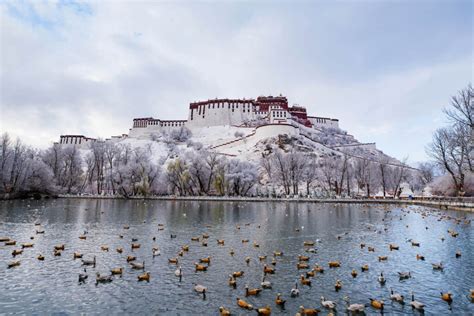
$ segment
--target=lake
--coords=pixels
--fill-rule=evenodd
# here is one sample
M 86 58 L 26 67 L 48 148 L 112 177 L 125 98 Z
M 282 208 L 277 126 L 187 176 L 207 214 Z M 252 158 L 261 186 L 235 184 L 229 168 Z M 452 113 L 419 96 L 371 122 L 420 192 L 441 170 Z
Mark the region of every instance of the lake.
M 474 214 L 417 207 L 336 204 L 188 201 L 59 199 L 41 201 L 25 200 L 0 202 L 0 237 L 8 237 L 17 242 L 15 246 L 0 245 L 0 313 L 44 314 L 59 313 L 115 314 L 119 313 L 184 315 L 191 314 L 218 315 L 220 306 L 226 307 L 234 314 L 257 314 L 237 307 L 236 298 L 241 297 L 256 307 L 270 306 L 273 314 L 295 314 L 301 306 L 321 309 L 323 316 L 329 312 L 321 306 L 320 297 L 335 301 L 340 314 L 346 311 L 344 297 L 349 297 L 351 303 L 370 304 L 369 298 L 384 299 L 384 312 L 391 315 L 415 313 L 408 303 L 413 290 L 416 300 L 425 303 L 425 314 L 461 315 L 474 313 L 474 306 L 468 294 L 474 286 L 474 231 L 470 222 Z M 310 268 L 318 264 L 325 268 L 324 273 L 317 273 L 313 278 L 311 287 L 299 283 L 300 276 L 311 269 L 297 269 L 298 255 L 308 256 Z M 260 288 L 264 263 L 277 271 L 265 279 L 272 283 L 272 289 L 263 289 L 259 296 L 245 297 L 245 286 Z M 87 261 L 96 256 L 96 267 L 87 267 L 88 278 L 83 284 L 77 281 L 84 268 L 80 259 L 73 259 L 73 252 L 81 252 Z M 139 282 L 137 278 L 144 271 L 132 269 L 125 258 L 134 255 L 139 263 L 145 262 L 145 270 L 150 272 L 150 281 Z M 113 282 L 96 285 L 95 273 L 109 274 L 111 269 L 123 267 L 123 276 L 113 276 Z M 195 262 L 210 255 L 211 261 L 207 271 L 195 271 Z M 405 296 L 405 306 L 390 300 L 390 288 Z M 237 279 L 237 289 L 228 285 L 229 274 L 244 270 L 244 275 Z M 168 262 L 171 257 L 178 257 L 183 275 L 181 282 L 174 274 L 177 266 Z M 453 293 L 453 302 L 450 306 L 440 298 L 440 291 Z M 12 251 L 30 241 L 34 247 L 23 249 L 23 253 L 13 258 Z M 207 287 L 206 298 L 194 291 L 193 282 Z M 285 310 L 275 305 L 276 293 L 281 293 L 286 302 Z M 301 295 L 293 298 L 289 293 L 297 281 Z M 65 244 L 60 256 L 53 256 L 54 245 Z M 431 263 L 443 262 L 444 271 L 433 270 Z M 328 261 L 340 261 L 341 268 L 328 268 Z M 397 272 L 409 272 L 412 277 L 401 281 Z M 382 271 L 387 283 L 382 286 L 377 279 Z M 271 265 L 274 251 L 282 251 L 282 256 L 275 256 L 276 265 Z M 334 286 L 337 279 L 342 282 L 342 288 L 337 293 Z M 131 250 L 132 238 L 140 244 L 140 248 Z M 18 267 L 6 268 L 14 260 L 21 260 Z M 366 314 L 379 313 L 372 307 L 366 306 Z M 152 247 L 158 247 L 161 255 L 153 257 Z M 202 234 L 208 234 L 207 246 L 202 245 Z M 389 243 L 398 244 L 399 250 L 390 251 Z M 189 251 L 178 255 L 183 245 L 189 245 Z M 304 241 L 315 241 L 315 246 L 304 246 Z M 360 271 L 363 264 L 369 264 L 369 271 Z M 420 247 L 412 246 L 410 239 L 420 242 Z M 427 260 L 417 260 L 416 254 L 422 254 Z M 44 261 L 36 260 L 39 254 L 45 255 Z M 458 232 L 457 237 L 452 237 L 448 230 Z M 379 261 L 377 256 L 388 256 L 387 260 Z M 358 273 L 357 278 L 350 275 L 354 268 Z M 109 246 L 109 252 L 100 249 L 103 245 Z M 224 239 L 224 245 L 219 245 L 216 239 Z M 375 252 L 368 252 L 368 246 L 375 247 Z M 116 251 L 117 247 L 123 247 L 123 254 Z M 78 239 L 86 231 L 86 239 Z M 191 241 L 192 237 L 200 237 L 198 241 Z M 259 256 L 265 256 L 266 260 L 260 261 Z M 454 256 L 459 249 L 461 257 Z M 317 252 L 307 252 L 314 247 Z M 249 265 L 244 261 L 250 256 Z

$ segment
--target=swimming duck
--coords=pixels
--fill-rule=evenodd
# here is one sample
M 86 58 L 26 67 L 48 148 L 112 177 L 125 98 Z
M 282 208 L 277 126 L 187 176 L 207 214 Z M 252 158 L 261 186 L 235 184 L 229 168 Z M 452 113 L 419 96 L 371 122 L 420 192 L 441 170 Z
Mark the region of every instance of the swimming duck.
M 111 270 L 111 274 L 114 275 L 122 275 L 123 273 L 123 268 L 114 268 L 112 269 Z
M 296 281 L 295 283 L 295 287 L 290 290 L 290 295 L 291 297 L 295 297 L 299 296 L 300 291 L 299 291 L 298 287 L 298 283 Z
M 358 274 L 356 270 L 354 268 L 351 273 L 351 274 L 353 278 L 357 277 Z
M 240 277 L 244 275 L 244 271 L 235 271 L 237 272 L 233 272 L 232 276 L 235 278 Z
M 180 265 L 175 271 L 174 273 L 176 277 L 180 277 L 181 278 L 183 273 L 182 272 L 182 268 Z
M 336 303 L 332 301 L 326 300 L 322 295 L 321 297 L 321 305 L 326 308 L 329 309 L 335 309 L 336 305 Z
M 411 241 L 411 245 L 415 247 L 420 247 L 420 243 L 415 241 Z
M 205 257 L 207 258 L 203 258 L 199 259 L 200 264 L 201 263 L 205 263 L 210 264 L 211 258 L 212 257 Z
M 43 255 L 39 254 L 37 257 L 37 260 L 44 261 L 45 257 Z
M 275 300 L 275 304 L 278 306 L 280 306 L 284 308 L 284 307 L 286 300 L 283 300 L 281 297 L 281 293 L 278 293 Z
M 237 297 L 236 299 L 237 303 L 238 306 L 245 309 L 252 310 L 253 308 L 253 306 L 244 300 Z
M 18 260 L 14 261 L 13 261 L 9 263 L 8 264 L 8 268 L 11 268 L 16 267 L 20 265 L 20 261 Z
M 399 250 L 399 246 L 395 244 L 389 244 L 389 247 L 390 251 L 397 250 Z
M 102 245 L 101 248 L 102 251 L 108 252 L 109 251 L 109 247 L 106 245 Z
M 63 250 L 65 249 L 65 245 L 63 244 L 58 245 L 54 246 L 54 250 L 60 251 L 58 250 Z
M 306 308 L 302 305 L 299 310 L 299 314 L 303 316 L 310 316 L 317 315 L 320 311 L 320 310 L 313 308 Z
M 265 316 L 271 315 L 271 310 L 270 306 L 267 305 L 267 306 L 261 308 L 257 308 L 256 310 L 258 314 L 258 315 Z
M 308 264 L 303 262 L 299 262 L 298 264 L 297 262 L 297 269 L 308 269 L 309 267 L 309 265 Z
M 12 246 L 16 245 L 16 241 L 14 240 L 8 240 L 7 242 L 6 240 L 4 245 L 7 246 Z
M 132 251 L 133 249 L 137 249 L 141 247 L 142 246 L 138 243 L 132 243 L 131 246 Z
M 342 282 L 340 280 L 336 280 L 335 287 L 335 291 L 339 291 L 342 287 Z
M 306 285 L 311 287 L 312 282 L 311 281 L 311 280 L 304 277 L 304 275 L 301 275 L 300 278 L 300 282 L 302 285 Z
M 378 260 L 379 262 L 388 260 L 388 257 L 386 256 L 378 256 Z
M 259 295 L 262 290 L 261 288 L 257 288 L 249 289 L 248 285 L 246 285 L 245 288 L 245 294 L 246 298 L 248 296 L 255 296 Z
M 361 250 L 362 249 L 367 245 L 365 243 L 361 243 L 360 246 Z
M 191 241 L 194 241 L 199 242 L 200 241 L 200 237 L 191 237 Z
M 349 298 L 346 296 L 345 295 L 344 300 L 346 303 L 346 309 L 348 312 L 355 313 L 364 313 L 365 307 L 365 305 L 363 304 L 355 304 L 357 303 L 350 304 Z
M 208 266 L 203 265 L 201 264 L 197 264 L 199 263 L 195 262 L 195 271 L 207 271 Z
M 274 268 L 269 267 L 266 265 L 264 265 L 263 270 L 264 274 L 274 274 L 275 272 Z
M 367 246 L 368 252 L 375 252 L 375 248 L 373 247 L 368 246 L 368 248 Z
M 271 282 L 266 280 L 266 276 L 265 274 L 262 278 L 262 280 L 261 285 L 263 289 L 271 289 L 272 287 L 272 286 Z
M 81 240 L 86 240 L 87 238 L 87 236 L 85 235 L 80 235 L 79 238 Z
M 253 247 L 258 248 L 260 247 L 258 243 L 254 242 L 253 245 Z
M 423 255 L 417 254 L 416 257 L 417 260 L 421 260 L 424 261 L 425 259 L 425 257 Z
M 323 267 L 318 265 L 317 263 L 313 269 L 315 271 L 319 273 L 324 273 L 324 269 Z
M 378 278 L 378 282 L 382 285 L 384 285 L 386 282 L 386 280 L 383 275 L 383 272 L 381 272 L 380 276 Z
M 86 269 L 84 267 L 84 273 L 79 273 L 78 278 L 78 282 L 80 283 L 84 283 L 85 281 L 88 277 Z
M 314 277 L 316 274 L 316 272 L 313 268 L 311 271 L 307 271 L 306 273 L 306 277 L 308 278 L 310 277 Z
M 249 241 L 249 239 L 242 239 L 242 241 L 240 242 L 244 243 L 248 243 Z
M 328 264 L 330 268 L 333 268 L 340 267 L 340 265 L 341 265 L 339 261 L 330 261 Z
M 316 249 L 314 248 L 309 248 L 305 250 L 306 252 L 311 253 L 316 253 Z
M 414 293 L 412 291 L 411 295 L 411 299 L 410 306 L 415 309 L 421 311 L 423 311 L 425 306 L 424 304 L 418 301 L 415 301 L 414 297 Z
M 219 245 L 225 245 L 225 240 L 221 239 L 223 240 L 219 240 L 218 238 L 217 243 Z
M 313 241 L 304 241 L 303 245 L 306 246 L 314 246 L 315 242 Z
M 299 255 L 298 258 L 299 261 L 309 261 L 309 256 L 307 256 Z
M 230 287 L 231 286 L 235 289 L 237 285 L 237 282 L 235 278 L 231 275 L 229 275 L 229 279 L 228 283 Z
M 384 303 L 383 301 L 370 298 L 371 306 L 376 309 L 378 309 L 383 311 L 384 307 Z
M 23 253 L 23 250 L 19 249 L 14 249 L 12 252 L 12 256 L 14 257 Z
M 150 280 L 150 273 L 148 272 L 144 272 L 146 273 L 137 276 L 139 282 L 140 281 L 145 281 L 149 282 Z
M 93 266 L 95 267 L 96 263 L 96 258 L 94 255 L 93 260 L 89 260 L 83 259 L 82 261 L 82 265 Z
M 194 284 L 194 288 L 195 292 L 196 292 L 203 295 L 203 299 L 207 299 L 206 298 L 207 287 L 204 286 L 199 284 L 193 283 Z
M 134 262 L 130 262 L 130 264 L 132 268 L 132 269 L 139 270 L 144 270 L 145 268 L 145 262 L 144 260 L 141 264 L 139 263 Z
M 189 245 L 183 245 L 181 249 L 183 249 L 181 250 L 185 252 L 189 251 Z
M 461 255 L 461 251 L 457 251 L 455 254 L 456 259 L 457 258 L 461 257 L 462 253 Z
M 74 252 L 73 255 L 73 259 L 81 258 L 84 256 L 82 254 L 78 252 Z
M 274 253 L 273 253 L 275 257 L 280 256 L 284 255 L 283 254 L 283 252 L 279 251 L 274 251 Z
M 205 241 L 203 240 L 201 244 L 203 247 L 207 247 L 208 245 L 207 241 Z
M 160 255 L 161 254 L 160 250 L 156 247 L 152 248 L 152 256 L 155 257 Z
M 100 274 L 98 271 L 96 274 L 96 285 L 100 283 L 108 283 L 112 282 L 112 275 L 100 275 Z
M 442 293 L 444 292 L 440 292 L 442 300 L 446 301 L 449 304 L 451 304 L 453 300 L 452 297 L 452 293 L 448 292 Z
M 24 243 L 20 246 L 22 246 L 22 249 L 27 248 L 31 248 L 35 245 L 32 243 Z
M 231 314 L 231 312 L 227 309 L 222 306 L 220 306 L 219 309 L 220 316 L 230 316 Z
M 265 261 L 267 257 L 266 255 L 261 255 L 263 256 L 258 256 L 260 262 L 261 261 Z
M 116 249 L 117 253 L 121 253 L 120 254 L 123 252 L 123 248 L 121 247 L 117 248 Z
M 59 250 L 54 250 L 53 255 L 56 256 L 61 256 L 61 251 Z
M 136 258 L 135 256 L 128 255 L 130 256 L 127 256 L 126 260 L 127 262 L 131 262 L 137 259 Z
M 404 296 L 398 293 L 394 293 L 393 289 L 391 287 L 390 292 L 391 290 L 390 299 L 392 300 L 402 304 L 404 303 Z
M 235 253 L 235 251 L 233 249 L 232 247 L 229 253 L 232 257 Z
M 432 263 L 432 266 L 433 270 L 443 270 L 444 268 L 443 264 L 442 263 L 442 262 L 438 263 Z
M 399 278 L 401 280 L 411 278 L 411 272 L 398 272 Z
M 203 239 L 208 239 L 209 238 L 209 234 L 205 233 L 203 233 L 202 236 Z

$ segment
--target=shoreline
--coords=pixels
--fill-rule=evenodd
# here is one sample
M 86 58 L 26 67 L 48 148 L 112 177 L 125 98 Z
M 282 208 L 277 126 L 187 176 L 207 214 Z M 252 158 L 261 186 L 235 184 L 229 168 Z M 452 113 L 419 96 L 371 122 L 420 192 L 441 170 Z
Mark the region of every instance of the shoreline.
M 110 199 L 133 200 L 150 200 L 173 201 L 192 201 L 237 202 L 274 202 L 297 203 L 310 203 L 333 204 L 386 204 L 415 205 L 438 208 L 439 209 L 474 212 L 474 200 L 470 199 L 465 201 L 447 198 L 431 199 L 394 199 L 390 198 L 356 199 L 343 199 L 295 198 L 282 198 L 258 197 L 204 196 L 160 196 L 138 197 L 131 197 L 127 198 L 118 196 L 105 196 L 93 195 L 89 196 L 67 195 L 58 195 L 58 198 L 97 199 Z

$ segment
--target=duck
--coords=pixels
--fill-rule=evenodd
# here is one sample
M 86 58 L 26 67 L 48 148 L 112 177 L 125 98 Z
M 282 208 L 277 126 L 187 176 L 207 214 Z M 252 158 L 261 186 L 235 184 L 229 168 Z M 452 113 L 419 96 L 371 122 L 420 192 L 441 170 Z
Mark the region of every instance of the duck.
M 211 258 L 212 257 L 205 257 L 207 258 L 203 258 L 199 259 L 200 264 L 201 263 L 205 263 L 210 264 Z
M 109 251 L 109 247 L 107 245 L 103 245 L 100 247 L 102 251 L 108 252 Z
M 462 254 L 461 255 L 461 251 L 457 251 L 455 254 L 456 259 L 457 258 L 460 258 Z
M 100 274 L 98 271 L 96 274 L 96 285 L 100 283 L 108 283 L 112 282 L 112 275 L 100 275 Z
M 220 245 L 225 245 L 225 240 L 221 239 L 217 239 L 217 244 Z
M 320 311 L 320 310 L 313 308 L 305 308 L 302 304 L 299 309 L 299 314 L 303 316 L 308 316 L 317 315 Z
M 297 269 L 308 269 L 309 267 L 310 266 L 306 263 L 302 262 L 298 262 L 297 265 Z
M 181 247 L 182 251 L 187 252 L 189 251 L 189 245 L 184 245 Z
M 306 277 L 308 278 L 310 277 L 314 277 L 316 274 L 316 272 L 313 268 L 311 271 L 307 271 L 306 273 Z
M 18 260 L 14 261 L 13 261 L 9 263 L 8 264 L 8 268 L 12 268 L 15 267 L 20 266 L 20 261 Z
M 126 260 L 127 262 L 131 262 L 136 260 L 136 257 L 134 256 L 128 255 L 130 256 L 127 256 Z
M 267 306 L 261 308 L 257 308 L 256 310 L 258 314 L 258 315 L 265 316 L 271 315 L 271 310 L 270 306 L 267 305 Z
M 283 252 L 281 251 L 274 251 L 273 255 L 276 257 L 279 256 L 283 256 Z
M 122 252 L 123 254 L 123 248 L 122 247 L 118 247 L 117 249 L 116 247 L 116 252 L 121 254 Z
M 355 278 L 356 278 L 358 274 L 356 270 L 354 268 L 351 273 L 352 277 Z
M 361 250 L 362 249 L 367 245 L 365 243 L 361 243 L 360 246 Z
M 313 241 L 304 241 L 303 245 L 306 246 L 314 246 L 315 244 L 315 242 Z
M 203 233 L 202 236 L 203 239 L 208 239 L 209 238 L 209 234 L 205 233 Z
M 444 267 L 442 262 L 438 263 L 432 263 L 432 266 L 433 270 L 443 270 L 444 268 Z
M 146 273 L 137 276 L 139 282 L 140 281 L 145 281 L 149 282 L 150 280 L 150 273 L 148 272 L 144 272 Z
M 84 257 L 82 256 L 84 255 L 78 252 L 74 252 L 73 255 L 73 259 L 76 259 Z
M 379 277 L 378 278 L 378 282 L 382 285 L 384 285 L 386 282 L 386 280 L 384 276 L 383 277 L 383 272 L 381 272 Z
M 311 253 L 316 253 L 317 250 L 314 248 L 309 248 L 305 250 L 306 252 Z
M 326 300 L 322 295 L 321 297 L 321 305 L 326 308 L 329 309 L 335 309 L 336 307 L 336 303 L 332 301 Z
M 324 273 L 324 268 L 321 266 L 317 264 L 316 264 L 313 269 L 314 271 L 320 273 Z
M 346 296 L 345 295 L 344 300 L 346 303 L 346 309 L 348 312 L 355 313 L 364 313 L 365 307 L 365 305 L 363 304 L 358 304 L 356 303 L 350 304 L 350 301 L 348 297 Z
M 61 251 L 57 250 L 54 250 L 53 255 L 56 256 L 61 256 Z
M 341 266 L 341 262 L 339 261 L 329 261 L 328 265 L 329 265 L 330 268 L 339 268 Z
M 199 236 L 197 237 L 191 237 L 191 241 L 194 241 L 199 242 L 200 241 L 200 237 Z
M 300 278 L 300 282 L 302 285 L 306 285 L 311 287 L 312 282 L 311 281 L 311 280 L 304 277 L 304 275 L 301 275 Z
M 168 263 L 174 264 L 178 264 L 179 261 L 178 258 L 174 257 L 176 258 L 170 258 L 168 259 Z
M 425 259 L 425 257 L 423 255 L 417 254 L 416 257 L 417 260 L 421 260 L 424 261 Z
M 138 243 L 132 243 L 131 246 L 132 251 L 134 249 L 138 249 L 142 246 Z
M 58 245 L 54 246 L 54 250 L 58 250 L 57 251 L 61 250 L 65 250 L 65 245 L 63 244 Z
M 244 309 L 253 310 L 253 306 L 244 300 L 239 298 L 239 297 L 236 298 L 237 304 L 238 306 Z
M 384 306 L 384 302 L 382 300 L 378 300 L 370 298 L 371 306 L 376 309 L 382 310 L 383 312 Z
M 12 256 L 14 257 L 23 253 L 23 250 L 19 249 L 14 249 L 12 252 Z
M 411 272 L 407 271 L 409 272 L 398 272 L 399 278 L 401 280 L 411 278 Z
M 378 256 L 378 260 L 379 262 L 388 260 L 388 256 Z
M 442 293 L 444 292 L 440 292 L 442 300 L 446 301 L 449 304 L 451 304 L 453 300 L 452 295 L 452 293 L 448 292 Z
M 208 266 L 200 264 L 196 262 L 194 263 L 195 265 L 195 271 L 207 271 L 208 267 Z
M 250 262 L 250 257 L 245 257 L 245 264 L 246 262 L 248 266 Z
M 244 271 L 235 271 L 237 272 L 233 272 L 232 275 L 234 278 L 240 277 L 244 275 Z
M 112 269 L 111 270 L 111 274 L 114 275 L 122 275 L 123 273 L 123 268 L 114 268 Z
M 367 247 L 368 251 L 369 252 L 375 252 L 375 248 L 370 246 Z
M 389 244 L 389 247 L 390 251 L 397 250 L 399 250 L 399 246 L 395 244 Z
M 262 278 L 261 287 L 264 289 L 271 289 L 272 287 L 272 283 L 270 281 L 266 280 L 266 276 L 265 274 Z
M 80 235 L 78 238 L 81 240 L 86 240 L 87 238 L 87 236 L 85 235 Z
M 298 258 L 299 261 L 309 261 L 309 256 L 299 255 Z
M 177 277 L 181 278 L 183 274 L 182 272 L 182 268 L 180 265 L 175 271 L 174 273 L 176 277 Z
M 40 229 L 38 230 L 37 228 L 36 233 L 37 234 L 44 234 L 45 233 L 44 229 Z
M 227 309 L 222 306 L 220 306 L 219 309 L 220 316 L 230 316 L 231 314 L 230 310 Z
M 194 291 L 198 293 L 203 295 L 203 299 L 207 298 L 206 297 L 207 287 L 204 286 L 199 284 L 193 283 L 194 287 Z
M 88 277 L 87 272 L 85 267 L 83 270 L 84 273 L 79 273 L 78 278 L 78 282 L 80 283 L 84 283 L 85 281 Z
M 253 244 L 253 247 L 258 248 L 261 246 L 257 243 L 255 241 Z
M 228 282 L 229 286 L 231 286 L 235 289 L 237 285 L 237 282 L 235 278 L 231 275 L 229 275 L 229 279 Z
M 420 247 L 420 243 L 415 241 L 411 241 L 411 245 L 415 247 Z
M 296 281 L 295 284 L 294 289 L 293 287 L 290 291 L 290 295 L 291 297 L 295 297 L 299 296 L 300 291 L 299 291 L 298 287 L 298 283 Z
M 8 240 L 7 242 L 6 240 L 4 245 L 7 246 L 12 246 L 16 245 L 16 241 L 14 240 Z
M 143 263 L 130 262 L 130 264 L 132 268 L 132 269 L 139 270 L 144 270 L 145 268 L 145 261 L 141 262 Z
M 45 257 L 41 254 L 40 253 L 37 257 L 37 260 L 44 261 Z
M 336 280 L 335 287 L 335 291 L 339 291 L 342 287 L 342 282 L 340 280 Z
M 275 302 L 276 305 L 284 308 L 286 301 L 281 298 L 281 293 L 278 293 L 276 297 Z
M 390 292 L 390 299 L 399 303 L 403 304 L 404 302 L 404 296 L 398 293 L 394 293 L 393 289 L 391 287 Z
M 235 251 L 233 249 L 232 247 L 229 253 L 232 257 L 235 253 Z
M 152 249 L 152 256 L 153 258 L 157 256 L 160 256 L 161 254 L 160 250 L 158 249 L 160 248 L 154 247 Z
M 263 270 L 264 274 L 273 274 L 275 273 L 275 269 L 267 266 L 268 265 L 264 265 Z
M 32 243 L 24 243 L 20 246 L 22 246 L 22 249 L 27 248 L 31 248 L 35 245 Z
M 89 260 L 83 259 L 82 261 L 82 265 L 93 266 L 95 267 L 96 263 L 96 258 L 94 255 L 93 260 Z
M 262 290 L 261 288 L 257 288 L 249 289 L 248 285 L 246 285 L 245 288 L 245 295 L 246 297 L 251 296 L 255 296 L 259 295 Z
M 411 295 L 411 299 L 410 306 L 414 309 L 421 311 L 423 311 L 425 306 L 424 304 L 420 302 L 415 300 L 414 298 L 414 294 L 412 291 Z
M 261 261 L 265 261 L 267 257 L 266 255 L 261 255 L 263 256 L 258 256 L 260 262 Z
M 203 240 L 201 244 L 203 247 L 207 247 L 208 245 L 207 241 L 205 241 Z

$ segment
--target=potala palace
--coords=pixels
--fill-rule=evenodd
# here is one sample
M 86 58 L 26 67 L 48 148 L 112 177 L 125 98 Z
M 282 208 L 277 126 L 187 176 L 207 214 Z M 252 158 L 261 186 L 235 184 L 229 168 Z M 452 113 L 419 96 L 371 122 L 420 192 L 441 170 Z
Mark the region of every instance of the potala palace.
M 133 124 L 128 133 L 106 139 L 106 141 L 119 141 L 127 138 L 134 139 L 149 139 L 155 134 L 183 127 L 187 127 L 192 131 L 198 128 L 221 126 L 229 126 L 246 130 L 253 128 L 254 132 L 266 137 L 276 136 L 280 134 L 294 135 L 299 133 L 297 126 L 303 126 L 307 128 L 316 129 L 326 127 L 339 128 L 338 119 L 323 117 L 309 116 L 305 107 L 295 105 L 289 107 L 287 98 L 281 95 L 276 97 L 270 96 L 261 96 L 254 99 L 215 99 L 190 103 L 188 116 L 187 120 L 166 120 L 156 119 L 152 117 L 138 118 L 133 119 Z M 84 147 L 98 139 L 79 135 L 61 135 L 59 144 L 72 145 Z

